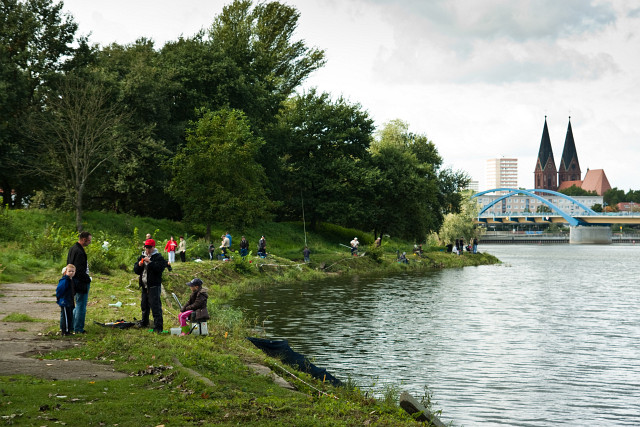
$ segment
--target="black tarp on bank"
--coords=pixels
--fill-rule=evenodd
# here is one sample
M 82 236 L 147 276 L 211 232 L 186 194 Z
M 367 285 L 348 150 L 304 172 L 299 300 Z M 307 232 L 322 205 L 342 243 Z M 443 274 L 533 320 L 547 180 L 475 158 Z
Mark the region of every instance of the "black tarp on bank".
M 308 373 L 318 380 L 330 382 L 333 386 L 341 386 L 342 382 L 329 373 L 326 369 L 318 367 L 312 364 L 310 360 L 305 356 L 292 350 L 288 344 L 288 340 L 272 340 L 250 337 L 246 338 L 272 358 L 279 358 L 284 363 L 293 367 L 300 371 Z

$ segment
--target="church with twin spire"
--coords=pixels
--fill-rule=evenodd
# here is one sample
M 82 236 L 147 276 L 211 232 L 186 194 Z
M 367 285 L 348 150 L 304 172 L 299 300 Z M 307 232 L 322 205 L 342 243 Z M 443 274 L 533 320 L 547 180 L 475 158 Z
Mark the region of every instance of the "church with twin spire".
M 534 188 L 551 190 L 555 191 L 569 188 L 575 186 L 588 191 L 594 191 L 601 196 L 611 188 L 603 169 L 587 169 L 584 179 L 581 179 L 581 171 L 574 139 L 570 118 L 567 129 L 564 146 L 558 169 L 556 167 L 547 124 L 547 117 L 545 117 L 542 136 L 534 173 Z

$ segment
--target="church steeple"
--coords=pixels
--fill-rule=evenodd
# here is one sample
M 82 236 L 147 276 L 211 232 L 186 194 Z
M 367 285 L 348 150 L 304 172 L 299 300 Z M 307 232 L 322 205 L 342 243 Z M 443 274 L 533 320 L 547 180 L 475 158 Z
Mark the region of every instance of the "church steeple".
M 543 130 L 538 156 L 534 172 L 534 176 L 535 188 L 554 190 L 557 190 L 558 186 L 557 179 L 557 171 L 551 145 L 546 119 L 546 115 Z
M 581 172 L 578 160 L 570 119 L 570 116 L 561 161 L 558 171 L 558 186 L 566 181 L 577 181 L 581 180 Z

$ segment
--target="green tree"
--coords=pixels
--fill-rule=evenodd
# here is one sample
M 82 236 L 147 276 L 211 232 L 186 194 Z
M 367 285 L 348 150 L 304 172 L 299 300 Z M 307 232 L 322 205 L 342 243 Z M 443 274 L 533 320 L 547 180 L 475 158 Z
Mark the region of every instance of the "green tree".
M 253 5 L 250 0 L 236 0 L 223 8 L 223 12 L 217 16 L 208 32 L 214 50 L 230 60 L 240 72 L 241 79 L 236 81 L 228 100 L 230 107 L 242 109 L 251 119 L 256 129 L 261 129 L 275 118 L 281 105 L 308 76 L 312 72 L 325 64 L 324 51 L 307 47 L 303 40 L 292 41 L 301 14 L 294 8 L 275 1 Z
M 262 138 L 267 125 L 273 124 L 282 104 L 309 75 L 325 63 L 323 51 L 307 47 L 303 40 L 295 40 L 293 36 L 300 16 L 295 8 L 276 2 L 260 3 L 254 6 L 250 0 L 235 0 L 224 8 L 206 31 L 202 31 L 191 37 L 167 43 L 160 51 L 162 65 L 172 71 L 172 80 L 181 87 L 174 95 L 171 105 L 172 124 L 176 130 L 183 129 L 189 121 L 195 120 L 195 109 L 205 108 L 212 110 L 230 108 L 242 110 L 250 120 L 254 132 Z M 174 141 L 176 136 L 183 137 L 174 133 L 169 148 L 180 147 L 182 142 Z M 265 157 L 264 166 L 276 159 Z M 262 157 L 270 151 L 266 150 Z
M 625 191 L 617 188 L 617 186 L 606 191 L 603 196 L 603 200 L 606 205 L 612 207 L 618 204 L 618 203 L 628 201 L 624 192 Z
M 30 165 L 37 174 L 47 179 L 55 189 L 67 195 L 75 208 L 77 230 L 82 231 L 82 219 L 85 194 L 90 187 L 90 181 L 102 167 L 115 159 L 117 150 L 121 146 L 116 139 L 118 128 L 123 122 L 125 117 L 116 104 L 112 103 L 108 90 L 98 82 L 71 73 L 60 82 L 55 92 L 50 93 L 46 109 L 31 116 L 28 126 L 29 135 L 36 144 L 38 151 Z
M 449 170 L 440 170 L 442 160 L 435 146 L 426 136 L 408 132 L 408 124 L 399 120 L 388 122 L 380 132 L 371 147 L 371 160 L 370 165 L 373 170 L 371 174 L 372 189 L 367 195 L 369 216 L 367 225 L 377 236 L 387 233 L 421 241 L 431 232 L 439 229 L 446 213 L 459 211 L 461 199 L 459 191 L 468 181 L 466 174 Z
M 625 196 L 626 201 L 629 202 L 640 203 L 640 190 L 632 190 L 630 189 Z
M 569 196 L 587 196 L 596 195 L 598 194 L 594 191 L 589 191 L 582 189 L 582 188 L 575 185 L 572 185 L 571 187 L 564 189 L 559 189 L 558 192 Z
M 170 118 L 167 124 L 167 132 L 162 136 L 167 142 L 168 148 L 173 151 L 181 148 L 184 144 L 185 130 L 190 122 L 197 120 L 197 111 L 203 107 L 212 111 L 230 106 L 243 110 L 244 106 L 239 103 L 231 103 L 237 87 L 244 79 L 239 68 L 220 51 L 215 49 L 210 40 L 204 40 L 205 35 L 202 31 L 192 37 L 169 42 L 162 47 L 159 58 L 159 66 L 168 71 L 171 84 L 174 88 L 171 95 L 172 99 L 166 104 L 170 109 Z
M 18 202 L 26 195 L 41 184 L 29 174 L 16 172 L 24 171 L 24 164 L 35 153 L 30 151 L 21 128 L 24 118 L 30 111 L 40 108 L 46 87 L 58 77 L 66 62 L 73 58 L 74 50 L 72 45 L 77 27 L 70 16 L 62 14 L 63 3 L 54 4 L 52 0 L 0 0 L 0 162 L 3 166 L 0 170 L 0 187 L 8 193 L 11 189 L 16 189 Z
M 143 38 L 124 46 L 112 44 L 99 51 L 93 64 L 89 67 L 110 89 L 113 101 L 129 112 L 118 139 L 123 143 L 117 154 L 117 161 L 111 163 L 103 175 L 104 179 L 99 182 L 99 188 L 92 194 L 91 207 L 146 216 L 154 211 L 163 216 L 180 218 L 180 210 L 165 192 L 171 177 L 169 169 L 163 166 L 176 148 L 176 141 L 181 140 L 184 133 L 184 126 L 177 129 L 172 124 L 171 111 L 175 95 L 180 91 L 181 85 L 174 81 L 172 72 L 161 64 L 159 53 L 154 49 L 153 42 Z
M 238 110 L 224 109 L 213 112 L 202 110 L 200 119 L 193 123 L 187 134 L 187 144 L 175 157 L 172 163 L 174 174 L 170 187 L 170 193 L 181 206 L 187 220 L 201 222 L 207 224 L 206 239 L 210 239 L 212 222 L 223 222 L 240 228 L 253 224 L 257 218 L 268 217 L 271 206 L 264 189 L 265 176 L 263 168 L 256 162 L 256 156 L 263 141 L 252 134 L 248 120 L 244 114 Z
M 441 227 L 438 233 L 438 237 L 441 243 L 446 244 L 452 243 L 458 238 L 463 237 L 465 241 L 478 236 L 479 229 L 475 225 L 474 220 L 477 216 L 480 209 L 478 202 L 465 197 L 461 205 L 460 213 L 450 213 L 446 214 Z
M 363 162 L 368 156 L 368 149 L 373 129 L 373 122 L 359 104 L 349 104 L 342 97 L 333 102 L 327 93 L 319 93 L 314 89 L 295 97 L 288 102 L 279 117 L 279 126 L 269 135 L 270 139 L 280 141 L 273 155 L 281 161 L 269 175 L 271 179 L 279 181 L 278 195 L 283 204 L 280 211 L 283 218 L 301 218 L 301 199 L 304 198 L 305 216 L 313 228 L 318 222 L 325 221 L 350 226 L 357 222 L 364 212 L 363 200 L 359 193 L 365 172 Z

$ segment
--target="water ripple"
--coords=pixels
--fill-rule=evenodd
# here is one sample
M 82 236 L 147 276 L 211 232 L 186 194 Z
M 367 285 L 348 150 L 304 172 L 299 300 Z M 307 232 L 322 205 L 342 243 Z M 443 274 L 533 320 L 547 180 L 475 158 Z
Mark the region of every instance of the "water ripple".
M 352 377 L 363 388 L 390 383 L 421 397 L 427 384 L 446 422 L 452 420 L 457 425 L 489 425 L 546 426 L 551 424 L 574 425 L 640 425 L 640 291 L 638 286 L 640 246 L 558 246 L 488 246 L 484 248 L 504 261 L 503 265 L 444 270 L 421 276 L 405 275 L 382 279 L 342 278 L 271 289 L 245 296 L 235 304 L 248 311 L 262 325 L 271 338 L 287 338 L 295 350 L 305 354 L 340 378 Z

